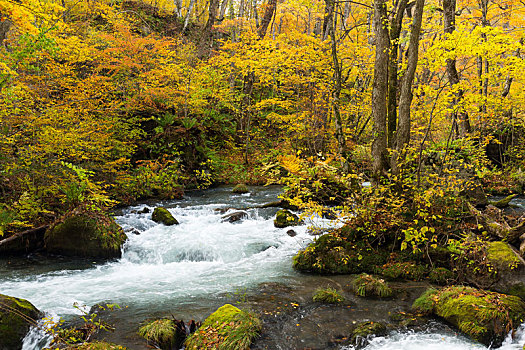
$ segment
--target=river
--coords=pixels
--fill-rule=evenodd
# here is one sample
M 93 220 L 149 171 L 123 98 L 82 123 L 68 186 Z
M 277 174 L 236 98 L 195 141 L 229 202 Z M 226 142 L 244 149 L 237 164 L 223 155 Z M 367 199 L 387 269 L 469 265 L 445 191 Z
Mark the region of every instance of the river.
M 312 239 L 306 224 L 293 228 L 297 234 L 294 238 L 285 233 L 289 229 L 277 229 L 272 224 L 277 208 L 247 210 L 248 218 L 236 223 L 223 222 L 218 209 L 232 207 L 248 207 L 277 200 L 279 187 L 253 188 L 250 194 L 237 195 L 231 193 L 231 188 L 224 187 L 188 193 L 183 200 L 144 203 L 115 211 L 115 219 L 129 235 L 121 259 L 106 262 L 35 255 L 23 258 L 0 260 L 0 279 L 1 293 L 26 299 L 53 318 L 62 317 L 69 321 L 76 319 L 81 312 L 97 304 L 116 303 L 122 308 L 105 314 L 105 318 L 117 326 L 117 332 L 107 335 L 108 339 L 127 346 L 131 349 L 146 349 L 145 344 L 136 334 L 139 323 L 151 318 L 172 315 L 180 319 L 202 319 L 222 304 L 256 295 L 261 283 L 276 283 L 298 287 L 311 285 L 312 277 L 299 274 L 291 268 L 291 259 L 298 250 L 304 248 Z M 486 349 L 456 334 L 443 334 L 439 328 L 432 326 L 426 331 L 393 333 L 389 336 L 374 338 L 366 349 L 430 349 L 435 342 L 443 349 Z M 167 227 L 151 221 L 151 213 L 140 213 L 145 207 L 150 210 L 159 205 L 167 207 L 181 225 Z M 34 331 L 26 337 L 24 350 L 40 350 L 47 342 L 38 331 Z M 313 218 L 306 223 L 329 227 L 338 224 L 325 220 Z M 504 344 L 505 349 L 522 349 L 520 344 Z

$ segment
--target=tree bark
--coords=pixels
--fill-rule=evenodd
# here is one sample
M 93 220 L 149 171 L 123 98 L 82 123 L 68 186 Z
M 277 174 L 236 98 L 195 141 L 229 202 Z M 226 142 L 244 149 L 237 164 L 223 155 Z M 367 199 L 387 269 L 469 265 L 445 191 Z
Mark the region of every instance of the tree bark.
M 451 35 L 455 30 L 456 0 L 443 0 L 443 8 L 444 32 Z M 458 124 L 459 128 L 458 136 L 462 137 L 471 132 L 471 127 L 469 117 L 467 113 L 463 111 L 454 111 L 451 117 L 452 120 L 460 119 Z M 449 83 L 452 88 L 460 82 L 459 75 L 457 71 L 455 58 L 446 59 L 446 70 Z M 463 98 L 464 91 L 460 89 L 456 92 L 453 104 L 454 106 L 458 105 Z
M 386 173 L 388 169 L 387 150 L 387 132 L 386 128 L 387 112 L 388 71 L 389 54 L 390 44 L 388 29 L 388 20 L 386 6 L 386 0 L 376 0 L 374 4 L 374 15 L 373 24 L 375 35 L 376 48 L 375 52 L 374 73 L 372 96 L 372 102 L 373 134 L 374 139 L 372 145 L 373 166 L 374 176 L 378 178 Z
M 195 4 L 195 0 L 190 0 L 190 1 L 187 13 L 186 14 L 183 28 L 182 32 L 185 32 L 188 26 L 192 11 Z
M 387 128 L 388 132 L 387 137 L 387 143 L 388 147 L 394 147 L 395 141 L 395 133 L 397 125 L 397 102 L 398 80 L 397 76 L 398 74 L 398 57 L 399 39 L 401 31 L 403 17 L 407 4 L 408 0 L 400 0 L 397 10 L 395 14 L 395 18 L 391 21 L 390 38 L 391 47 L 390 52 L 390 57 L 388 75 L 388 91 L 387 114 Z
M 266 7 L 265 12 L 262 18 L 261 23 L 258 29 L 258 34 L 260 39 L 263 39 L 265 37 L 269 24 L 270 24 L 276 10 L 277 2 L 277 0 L 269 0 Z

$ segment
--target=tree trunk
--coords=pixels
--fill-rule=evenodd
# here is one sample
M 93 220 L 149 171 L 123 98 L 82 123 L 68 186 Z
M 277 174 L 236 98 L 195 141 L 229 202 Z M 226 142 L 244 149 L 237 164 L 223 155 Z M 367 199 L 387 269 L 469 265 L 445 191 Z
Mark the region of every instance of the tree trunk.
M 388 132 L 387 137 L 387 144 L 390 148 L 394 147 L 397 118 L 397 97 L 398 77 L 397 79 L 398 71 L 398 53 L 399 41 L 402 25 L 403 16 L 408 0 L 401 0 L 396 11 L 395 18 L 391 21 L 390 38 L 391 47 L 390 52 L 390 57 L 388 73 L 388 91 L 387 114 L 387 128 Z
M 265 37 L 267 30 L 268 27 L 273 17 L 276 10 L 277 2 L 277 0 L 269 0 L 264 14 L 262 18 L 261 23 L 258 29 L 258 34 L 261 40 Z
M 225 14 L 229 3 L 230 3 L 231 0 L 223 0 L 222 5 L 221 3 L 220 9 L 219 20 L 221 20 L 221 21 L 225 18 Z
M 444 33 L 451 34 L 455 31 L 456 0 L 443 0 Z M 469 117 L 467 113 L 463 111 L 454 111 L 452 115 L 452 120 L 459 119 L 459 136 L 462 137 L 471 132 L 471 129 Z M 446 71 L 450 86 L 452 89 L 460 81 L 456 66 L 456 58 L 446 59 Z M 461 89 L 456 92 L 453 104 L 455 107 L 459 104 L 463 97 L 463 92 Z
M 190 0 L 189 6 L 186 15 L 182 32 L 185 32 L 189 23 L 189 22 L 193 8 L 195 4 L 195 0 Z
M 416 0 L 415 10 L 411 27 L 410 38 L 407 61 L 407 68 L 401 80 L 401 86 L 398 123 L 395 148 L 395 155 L 393 158 L 393 171 L 397 172 L 399 162 L 401 159 L 403 149 L 409 144 L 410 138 L 410 128 L 411 116 L 410 109 L 413 96 L 412 91 L 412 87 L 416 68 L 418 61 L 418 52 L 424 4 L 424 0 Z
M 387 136 L 386 132 L 388 76 L 388 68 L 390 43 L 388 29 L 388 20 L 386 6 L 386 0 L 376 0 L 374 4 L 374 15 L 373 24 L 375 35 L 376 48 L 375 52 L 374 73 L 372 96 L 372 101 L 373 135 L 374 139 L 372 145 L 373 166 L 374 176 L 378 178 L 382 175 L 386 174 L 388 168 L 387 151 Z

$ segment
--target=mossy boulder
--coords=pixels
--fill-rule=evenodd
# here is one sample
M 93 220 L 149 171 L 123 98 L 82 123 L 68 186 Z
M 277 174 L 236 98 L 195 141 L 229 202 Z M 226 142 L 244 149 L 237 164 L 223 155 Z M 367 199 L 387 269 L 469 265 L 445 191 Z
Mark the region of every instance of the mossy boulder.
M 378 272 L 381 272 L 385 278 L 392 280 L 401 279 L 411 280 L 418 281 L 422 280 L 428 273 L 428 268 L 423 265 L 413 262 L 392 262 L 384 265 Z
M 317 240 L 310 244 L 306 249 L 299 251 L 297 255 L 293 258 L 293 267 L 299 271 L 326 274 L 348 274 L 365 272 L 372 273 L 380 266 L 386 262 L 387 257 L 387 253 L 380 250 L 373 250 L 369 246 L 362 242 L 355 243 L 347 240 L 339 236 L 335 232 L 320 236 Z
M 0 350 L 19 350 L 22 346 L 22 341 L 33 323 L 41 317 L 41 313 L 29 301 L 0 294 Z
M 127 238 L 121 227 L 115 222 L 113 218 L 101 212 L 97 212 L 77 210 L 68 214 L 61 220 L 50 227 L 46 232 L 44 238 L 46 251 L 53 254 L 69 256 L 97 258 L 117 258 L 121 257 L 121 247 Z
M 358 324 L 357 326 L 352 332 L 351 339 L 352 343 L 357 344 L 364 345 L 364 341 L 371 336 L 375 335 L 376 336 L 380 336 L 385 335 L 387 331 L 387 327 L 383 323 L 377 322 L 368 321 Z
M 232 305 L 226 304 L 210 315 L 204 322 L 201 327 L 186 340 L 185 348 L 189 350 L 210 349 L 225 349 L 248 350 L 252 342 L 258 335 L 261 329 L 261 322 L 258 317 L 249 312 L 243 311 Z
M 302 222 L 297 215 L 293 214 L 293 213 L 286 209 L 281 209 L 276 213 L 276 217 L 274 220 L 274 226 L 278 228 L 284 228 L 290 226 L 296 226 L 302 224 Z
M 152 220 L 158 223 L 161 223 L 167 226 L 178 225 L 179 223 L 167 209 L 162 207 L 156 207 L 153 212 L 152 215 Z
M 365 273 L 362 273 L 356 278 L 352 282 L 352 287 L 356 295 L 363 297 L 377 297 L 384 298 L 392 296 L 393 292 L 387 282 L 382 279 L 376 277 Z
M 186 336 L 185 331 L 183 335 L 181 332 L 176 326 L 175 322 L 171 319 L 159 319 L 147 323 L 139 328 L 138 334 L 146 339 L 149 344 L 161 349 L 171 350 L 172 349 L 178 349 L 181 344 L 184 340 Z
M 518 296 L 525 300 L 525 263 L 523 259 L 507 242 L 496 241 L 487 243 L 486 249 L 487 255 L 487 259 L 494 270 L 493 278 L 496 282 L 491 285 L 490 289 L 499 292 Z
M 237 194 L 241 194 L 248 193 L 249 191 L 248 187 L 244 184 L 237 184 L 232 190 L 233 193 Z
M 413 307 L 420 311 L 433 314 L 443 318 L 473 339 L 487 345 L 495 345 L 500 344 L 510 330 L 514 330 L 525 320 L 525 302 L 514 296 L 462 286 L 450 286 L 439 290 L 429 289 L 415 301 Z
M 344 302 L 345 300 L 344 296 L 341 295 L 336 289 L 332 288 L 320 288 L 314 293 L 313 298 L 312 298 L 314 302 L 318 302 L 332 304 L 339 304 Z

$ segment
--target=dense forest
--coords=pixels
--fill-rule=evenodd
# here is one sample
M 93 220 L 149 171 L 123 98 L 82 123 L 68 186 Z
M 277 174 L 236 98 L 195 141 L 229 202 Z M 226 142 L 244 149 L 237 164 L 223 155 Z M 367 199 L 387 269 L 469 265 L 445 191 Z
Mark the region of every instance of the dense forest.
M 434 274 L 437 281 L 458 283 L 525 297 L 525 284 L 501 283 L 503 272 L 521 265 L 525 251 L 525 226 L 518 213 L 509 212 L 509 201 L 525 192 L 525 3 L 515 0 L 361 0 L 250 0 L 0 0 L 0 253 L 5 254 L 14 238 L 53 228 L 78 215 L 101 222 L 104 245 L 119 247 L 121 240 L 111 236 L 111 209 L 144 200 L 182 198 L 187 191 L 226 184 L 283 185 L 282 207 L 310 216 L 338 218 L 345 226 L 320 237 L 293 259 L 295 269 L 322 274 L 376 273 L 417 280 Z M 472 320 L 458 327 L 481 342 L 509 330 L 508 324 L 490 332 Z M 434 292 L 420 309 L 440 314 L 439 294 L 470 294 L 465 290 Z M 486 302 L 492 304 L 493 292 L 479 292 Z M 515 316 L 501 317 L 503 324 Z

